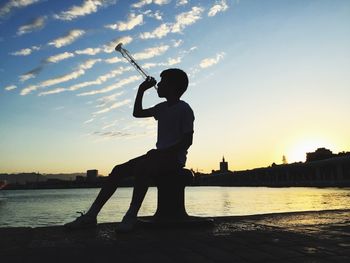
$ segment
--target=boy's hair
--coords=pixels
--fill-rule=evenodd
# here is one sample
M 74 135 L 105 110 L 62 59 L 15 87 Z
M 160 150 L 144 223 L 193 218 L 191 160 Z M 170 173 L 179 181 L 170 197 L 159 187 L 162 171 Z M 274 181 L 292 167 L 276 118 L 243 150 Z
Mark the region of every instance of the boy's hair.
M 171 69 L 167 69 L 161 72 L 160 77 L 168 79 L 171 83 L 175 90 L 174 90 L 176 94 L 180 98 L 187 89 L 189 80 L 187 75 L 183 70 L 176 68 L 169 68 Z

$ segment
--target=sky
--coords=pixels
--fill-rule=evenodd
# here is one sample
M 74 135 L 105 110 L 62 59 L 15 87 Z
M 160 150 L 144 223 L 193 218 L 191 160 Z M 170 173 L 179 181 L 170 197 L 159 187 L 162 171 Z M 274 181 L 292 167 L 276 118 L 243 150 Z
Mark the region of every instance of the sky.
M 189 74 L 190 84 L 182 99 L 190 104 L 195 114 L 194 142 L 188 153 L 187 167 L 202 172 L 216 171 L 223 156 L 229 163 L 229 170 L 242 170 L 282 163 L 283 154 L 289 163 L 305 161 L 305 154 L 323 146 L 335 152 L 350 151 L 350 102 L 350 0 L 228 0 L 206 1 L 166 0 L 80 0 L 72 1 L 36 0 L 1 0 L 0 8 L 0 173 L 28 172 L 55 173 L 83 172 L 89 169 L 98 169 L 100 174 L 107 175 L 114 166 L 143 154 L 156 145 L 156 122 L 153 118 L 137 119 L 132 117 L 132 108 L 138 85 L 142 82 L 142 78 L 114 48 L 120 41 L 149 74 L 159 80 L 159 73 L 166 68 L 181 68 Z M 153 89 L 144 94 L 144 107 L 150 107 L 162 101 Z

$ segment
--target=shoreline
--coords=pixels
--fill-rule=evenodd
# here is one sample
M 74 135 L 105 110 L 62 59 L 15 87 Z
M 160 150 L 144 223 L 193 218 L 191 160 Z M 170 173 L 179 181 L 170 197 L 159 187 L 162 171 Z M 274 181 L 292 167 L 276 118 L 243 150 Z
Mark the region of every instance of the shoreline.
M 136 228 L 134 232 L 126 234 L 115 234 L 116 223 L 101 223 L 94 229 L 71 231 L 67 231 L 61 226 L 38 227 L 34 228 L 27 227 L 0 228 L 0 251 L 3 262 L 62 262 L 67 261 L 110 262 L 119 260 L 129 262 L 221 262 L 350 262 L 350 209 L 330 210 L 278 213 L 242 216 L 213 217 L 215 223 L 209 227 L 189 227 L 151 228 L 141 225 Z

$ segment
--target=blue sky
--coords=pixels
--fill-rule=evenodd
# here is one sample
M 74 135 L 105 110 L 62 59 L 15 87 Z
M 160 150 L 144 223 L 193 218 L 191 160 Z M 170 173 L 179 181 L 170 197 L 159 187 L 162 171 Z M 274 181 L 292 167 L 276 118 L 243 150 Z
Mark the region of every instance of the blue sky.
M 195 1 L 158 0 L 132 1 L 95 1 L 11 0 L 0 3 L 0 62 L 0 172 L 38 171 L 43 172 L 77 172 L 95 168 L 105 175 L 116 164 L 142 154 L 155 145 L 157 124 L 151 119 L 134 119 L 131 113 L 136 90 L 142 79 L 113 48 L 121 41 L 148 73 L 159 80 L 159 74 L 164 68 L 174 67 L 183 68 L 190 76 L 190 86 L 183 98 L 193 107 L 196 118 L 194 143 L 188 157 L 188 167 L 204 171 L 218 168 L 218 163 L 224 154 L 229 163 L 230 169 L 237 170 L 269 165 L 273 162 L 280 163 L 284 154 L 290 162 L 305 160 L 305 151 L 311 151 L 319 147 L 328 147 L 334 152 L 350 150 L 348 136 L 350 129 L 348 118 L 350 111 L 348 100 L 350 96 L 350 1 L 251 1 L 247 0 Z M 160 101 L 155 92 L 150 90 L 145 98 L 145 106 L 152 106 Z

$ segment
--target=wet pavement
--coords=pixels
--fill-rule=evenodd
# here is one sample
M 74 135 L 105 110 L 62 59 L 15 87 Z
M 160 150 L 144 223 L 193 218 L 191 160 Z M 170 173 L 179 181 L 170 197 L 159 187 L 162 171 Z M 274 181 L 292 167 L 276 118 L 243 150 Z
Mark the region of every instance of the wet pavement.
M 350 210 L 328 210 L 330 211 L 301 212 L 247 216 L 215 217 L 212 226 L 186 226 L 166 228 L 159 228 L 140 226 L 130 234 L 115 234 L 116 223 L 99 224 L 96 229 L 73 231 L 67 231 L 61 226 L 33 228 L 0 228 L 0 259 L 1 263 L 14 262 L 177 262 L 320 262 L 350 262 Z

